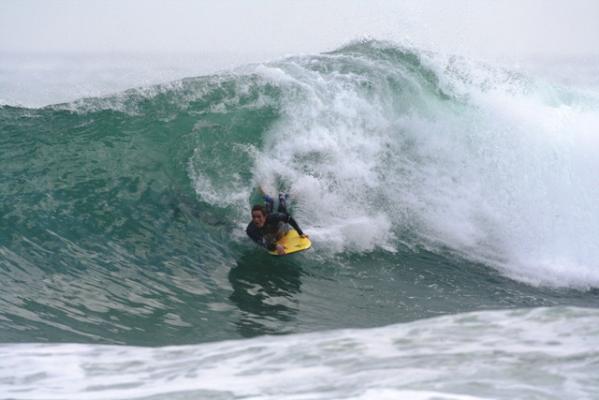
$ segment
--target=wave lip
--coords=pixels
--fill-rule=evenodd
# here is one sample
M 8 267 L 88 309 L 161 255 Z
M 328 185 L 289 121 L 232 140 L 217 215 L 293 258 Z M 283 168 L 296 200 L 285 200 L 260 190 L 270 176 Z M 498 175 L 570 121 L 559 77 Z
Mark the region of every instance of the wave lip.
M 595 366 L 599 360 L 599 310 L 557 307 L 466 313 L 365 330 L 346 330 L 212 343 L 190 346 L 151 348 L 115 346 L 62 344 L 0 345 L 0 389 L 12 399 L 74 399 L 185 398 L 320 399 L 348 398 L 353 399 L 392 398 L 396 395 L 410 395 L 414 398 L 433 399 L 593 398 L 599 389 Z

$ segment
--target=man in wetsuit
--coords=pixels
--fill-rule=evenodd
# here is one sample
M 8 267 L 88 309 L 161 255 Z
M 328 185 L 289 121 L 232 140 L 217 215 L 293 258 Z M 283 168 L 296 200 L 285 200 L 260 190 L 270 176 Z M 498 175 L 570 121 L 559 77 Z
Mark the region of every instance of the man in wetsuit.
M 279 204 L 277 212 L 272 212 L 273 204 L 273 200 L 268 196 L 264 196 L 267 206 L 259 205 L 252 206 L 252 220 L 247 227 L 246 233 L 254 242 L 270 251 L 276 250 L 279 255 L 286 254 L 282 245 L 275 242 L 289 231 L 290 224 L 298 233 L 302 237 L 306 236 L 293 218 L 288 213 L 285 206 L 285 195 L 279 194 Z

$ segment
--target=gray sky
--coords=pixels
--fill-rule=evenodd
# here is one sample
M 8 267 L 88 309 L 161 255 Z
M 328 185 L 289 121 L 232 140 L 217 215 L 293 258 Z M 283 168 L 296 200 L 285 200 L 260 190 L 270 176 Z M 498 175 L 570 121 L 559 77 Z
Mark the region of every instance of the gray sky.
M 563 54 L 599 54 L 599 0 L 509 0 L 397 1 L 371 0 L 367 1 L 345 0 L 322 1 L 242 0 L 199 1 L 115 0 L 58 1 L 2 0 L 0 4 L 0 51 L 47 52 L 162 52 L 264 54 L 279 55 L 301 52 L 315 52 L 331 49 L 351 40 L 366 36 L 410 43 L 433 50 L 482 55 Z

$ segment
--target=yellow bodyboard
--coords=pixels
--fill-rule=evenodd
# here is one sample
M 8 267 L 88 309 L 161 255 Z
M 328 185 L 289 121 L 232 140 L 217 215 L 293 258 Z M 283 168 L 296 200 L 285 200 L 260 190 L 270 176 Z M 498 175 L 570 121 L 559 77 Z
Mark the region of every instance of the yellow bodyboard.
M 300 237 L 298 233 L 295 229 L 291 229 L 280 239 L 275 243 L 283 245 L 286 255 L 306 250 L 311 247 L 311 243 L 310 239 L 306 237 L 304 238 Z M 272 255 L 278 255 L 276 251 L 268 251 Z

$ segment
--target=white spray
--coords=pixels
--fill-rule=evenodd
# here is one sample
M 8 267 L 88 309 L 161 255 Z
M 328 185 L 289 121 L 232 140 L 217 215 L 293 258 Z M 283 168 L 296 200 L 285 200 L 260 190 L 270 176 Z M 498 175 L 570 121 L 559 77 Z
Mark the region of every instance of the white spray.
M 516 74 L 459 59 L 439 57 L 373 43 L 354 46 L 330 55 L 289 59 L 279 63 L 257 67 L 255 72 L 285 89 L 284 117 L 271 131 L 266 144 L 256 157 L 255 176 L 272 187 L 280 180 L 288 184 L 299 205 L 298 219 L 305 221 L 321 249 L 368 251 L 379 247 L 393 252 L 398 242 L 451 252 L 497 267 L 513 277 L 535 284 L 583 287 L 599 286 L 599 208 L 599 184 L 595 170 L 599 172 L 599 94 L 582 94 L 530 80 Z

